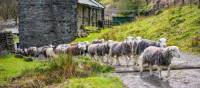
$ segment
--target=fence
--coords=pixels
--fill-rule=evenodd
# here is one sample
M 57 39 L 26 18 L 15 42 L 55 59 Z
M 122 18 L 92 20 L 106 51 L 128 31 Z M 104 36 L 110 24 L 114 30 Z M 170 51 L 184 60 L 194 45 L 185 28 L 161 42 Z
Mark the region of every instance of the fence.
M 125 23 L 130 22 L 134 20 L 134 17 L 116 17 L 118 16 L 111 18 L 113 19 L 112 24 L 115 25 L 119 25 Z

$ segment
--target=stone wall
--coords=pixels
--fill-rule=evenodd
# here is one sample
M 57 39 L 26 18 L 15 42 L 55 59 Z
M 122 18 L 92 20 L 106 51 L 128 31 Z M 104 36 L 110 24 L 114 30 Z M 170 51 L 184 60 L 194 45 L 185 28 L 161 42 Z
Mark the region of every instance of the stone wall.
M 76 14 L 77 4 L 77 0 L 18 0 L 18 6 L 19 26 L 20 46 L 20 47 L 41 46 L 52 44 L 54 45 L 62 43 L 66 43 L 72 41 L 74 38 L 75 33 L 76 35 L 77 27 L 76 25 L 77 21 Z
M 12 32 L 0 32 L 0 52 L 6 50 L 10 52 L 14 52 L 15 51 L 14 47 L 14 43 L 13 36 Z

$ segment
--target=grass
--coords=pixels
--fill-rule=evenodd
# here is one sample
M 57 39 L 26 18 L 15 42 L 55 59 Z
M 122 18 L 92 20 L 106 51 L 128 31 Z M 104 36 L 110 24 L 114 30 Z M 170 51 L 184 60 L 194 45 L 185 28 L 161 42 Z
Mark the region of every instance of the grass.
M 175 7 L 173 7 L 163 10 L 160 14 L 153 16 L 148 17 L 140 18 L 135 21 L 134 22 L 125 24 L 118 26 L 113 27 L 110 31 L 106 32 L 99 37 L 99 38 L 103 38 L 107 40 L 110 39 L 121 41 L 122 40 L 128 36 L 141 36 L 144 38 L 155 40 L 157 40 L 160 38 L 164 37 L 168 39 L 168 45 L 175 45 L 180 47 L 182 51 L 187 52 L 192 52 L 200 54 L 200 45 L 197 46 L 198 47 L 193 47 L 192 43 L 194 38 L 199 38 L 200 36 L 198 32 L 200 32 L 200 9 L 197 8 L 197 6 L 193 5 L 189 6 Z M 200 43 L 200 41 L 195 41 L 198 42 Z
M 21 58 L 15 58 L 13 54 L 12 56 L 11 54 L 9 55 L 0 57 L 0 85 L 3 84 L 8 83 L 11 78 L 14 77 L 18 76 L 19 75 L 24 71 L 22 70 L 28 69 L 32 69 L 39 65 L 41 63 L 36 61 L 31 62 L 27 62 L 25 61 Z
M 85 77 L 96 76 L 99 74 L 103 73 L 107 73 L 113 70 L 113 68 L 109 66 L 103 65 L 97 62 L 92 61 L 87 57 L 83 56 L 73 57 L 70 55 L 66 55 L 62 54 L 64 55 L 59 55 L 58 57 L 46 62 L 42 63 L 38 66 L 32 69 L 25 69 L 21 74 L 14 78 L 16 79 L 10 84 L 13 84 L 13 86 L 16 86 L 24 88 L 34 87 L 43 87 L 55 84 L 56 83 L 60 83 L 64 82 L 69 79 L 73 77 L 74 78 L 80 78 Z M 5 85 L 5 87 L 9 87 L 9 85 Z
M 72 79 L 70 79 L 67 84 L 65 88 L 123 88 L 122 83 L 120 79 L 116 77 L 87 77 L 89 78 L 84 78 L 76 79 L 78 78 Z
M 105 5 L 113 3 L 113 0 L 100 0 L 100 4 L 101 2 L 104 6 Z
M 79 38 L 75 39 L 74 42 L 82 42 L 86 41 L 90 42 L 95 39 L 97 39 L 103 34 L 109 31 L 109 29 L 106 29 L 102 30 L 100 32 L 90 33 L 87 37 Z
M 14 43 L 19 43 L 19 36 L 17 35 L 13 35 L 14 39 Z

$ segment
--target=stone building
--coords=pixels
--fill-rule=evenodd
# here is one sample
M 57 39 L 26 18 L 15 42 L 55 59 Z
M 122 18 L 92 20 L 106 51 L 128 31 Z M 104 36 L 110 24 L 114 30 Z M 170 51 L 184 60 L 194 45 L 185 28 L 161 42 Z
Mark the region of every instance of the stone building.
M 55 45 L 57 44 L 69 42 L 73 40 L 77 30 L 77 11 L 77 0 L 18 0 L 18 6 L 19 26 L 19 33 L 20 43 L 20 47 L 41 46 L 52 44 Z
M 100 20 L 104 20 L 104 6 L 96 1 L 94 0 L 78 0 L 77 15 L 77 22 L 78 20 L 77 26 L 79 30 L 81 26 L 81 25 L 86 26 L 97 26 L 97 22 Z
M 25 48 L 23 47 L 37 46 L 37 47 L 51 44 L 55 45 L 69 42 L 73 40 L 77 33 L 77 31 L 80 27 L 81 25 L 86 26 L 90 25 L 92 26 L 96 26 L 98 21 L 99 20 L 103 20 L 104 16 L 104 8 L 101 4 L 94 0 L 18 0 L 18 7 L 19 25 L 19 29 L 20 47 Z

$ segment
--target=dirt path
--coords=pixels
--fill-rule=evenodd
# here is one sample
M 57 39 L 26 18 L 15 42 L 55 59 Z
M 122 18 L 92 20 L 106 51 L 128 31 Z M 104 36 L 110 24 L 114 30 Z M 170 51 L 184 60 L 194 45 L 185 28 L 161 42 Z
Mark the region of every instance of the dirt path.
M 140 76 L 138 72 L 132 72 L 136 67 L 131 66 L 127 67 L 123 66 L 119 66 L 121 67 L 116 67 L 116 71 L 119 72 L 121 71 L 121 73 L 114 73 L 114 74 L 119 76 L 123 82 L 125 86 L 126 86 L 129 88 L 200 88 L 200 69 L 196 69 L 176 70 L 171 71 L 171 76 L 169 80 L 168 81 L 164 80 L 162 80 L 158 79 L 158 75 L 156 71 L 153 76 L 150 76 L 148 72 L 146 72 L 142 75 L 144 76 Z M 187 54 L 183 54 L 181 58 L 182 59 L 173 59 L 172 63 L 173 65 L 178 67 L 187 66 L 191 66 L 200 67 L 200 56 L 196 55 Z M 163 70 L 162 75 L 165 76 L 166 74 L 165 70 L 164 72 Z M 126 71 L 130 71 L 131 72 L 126 72 Z M 122 63 L 125 64 L 125 62 Z

